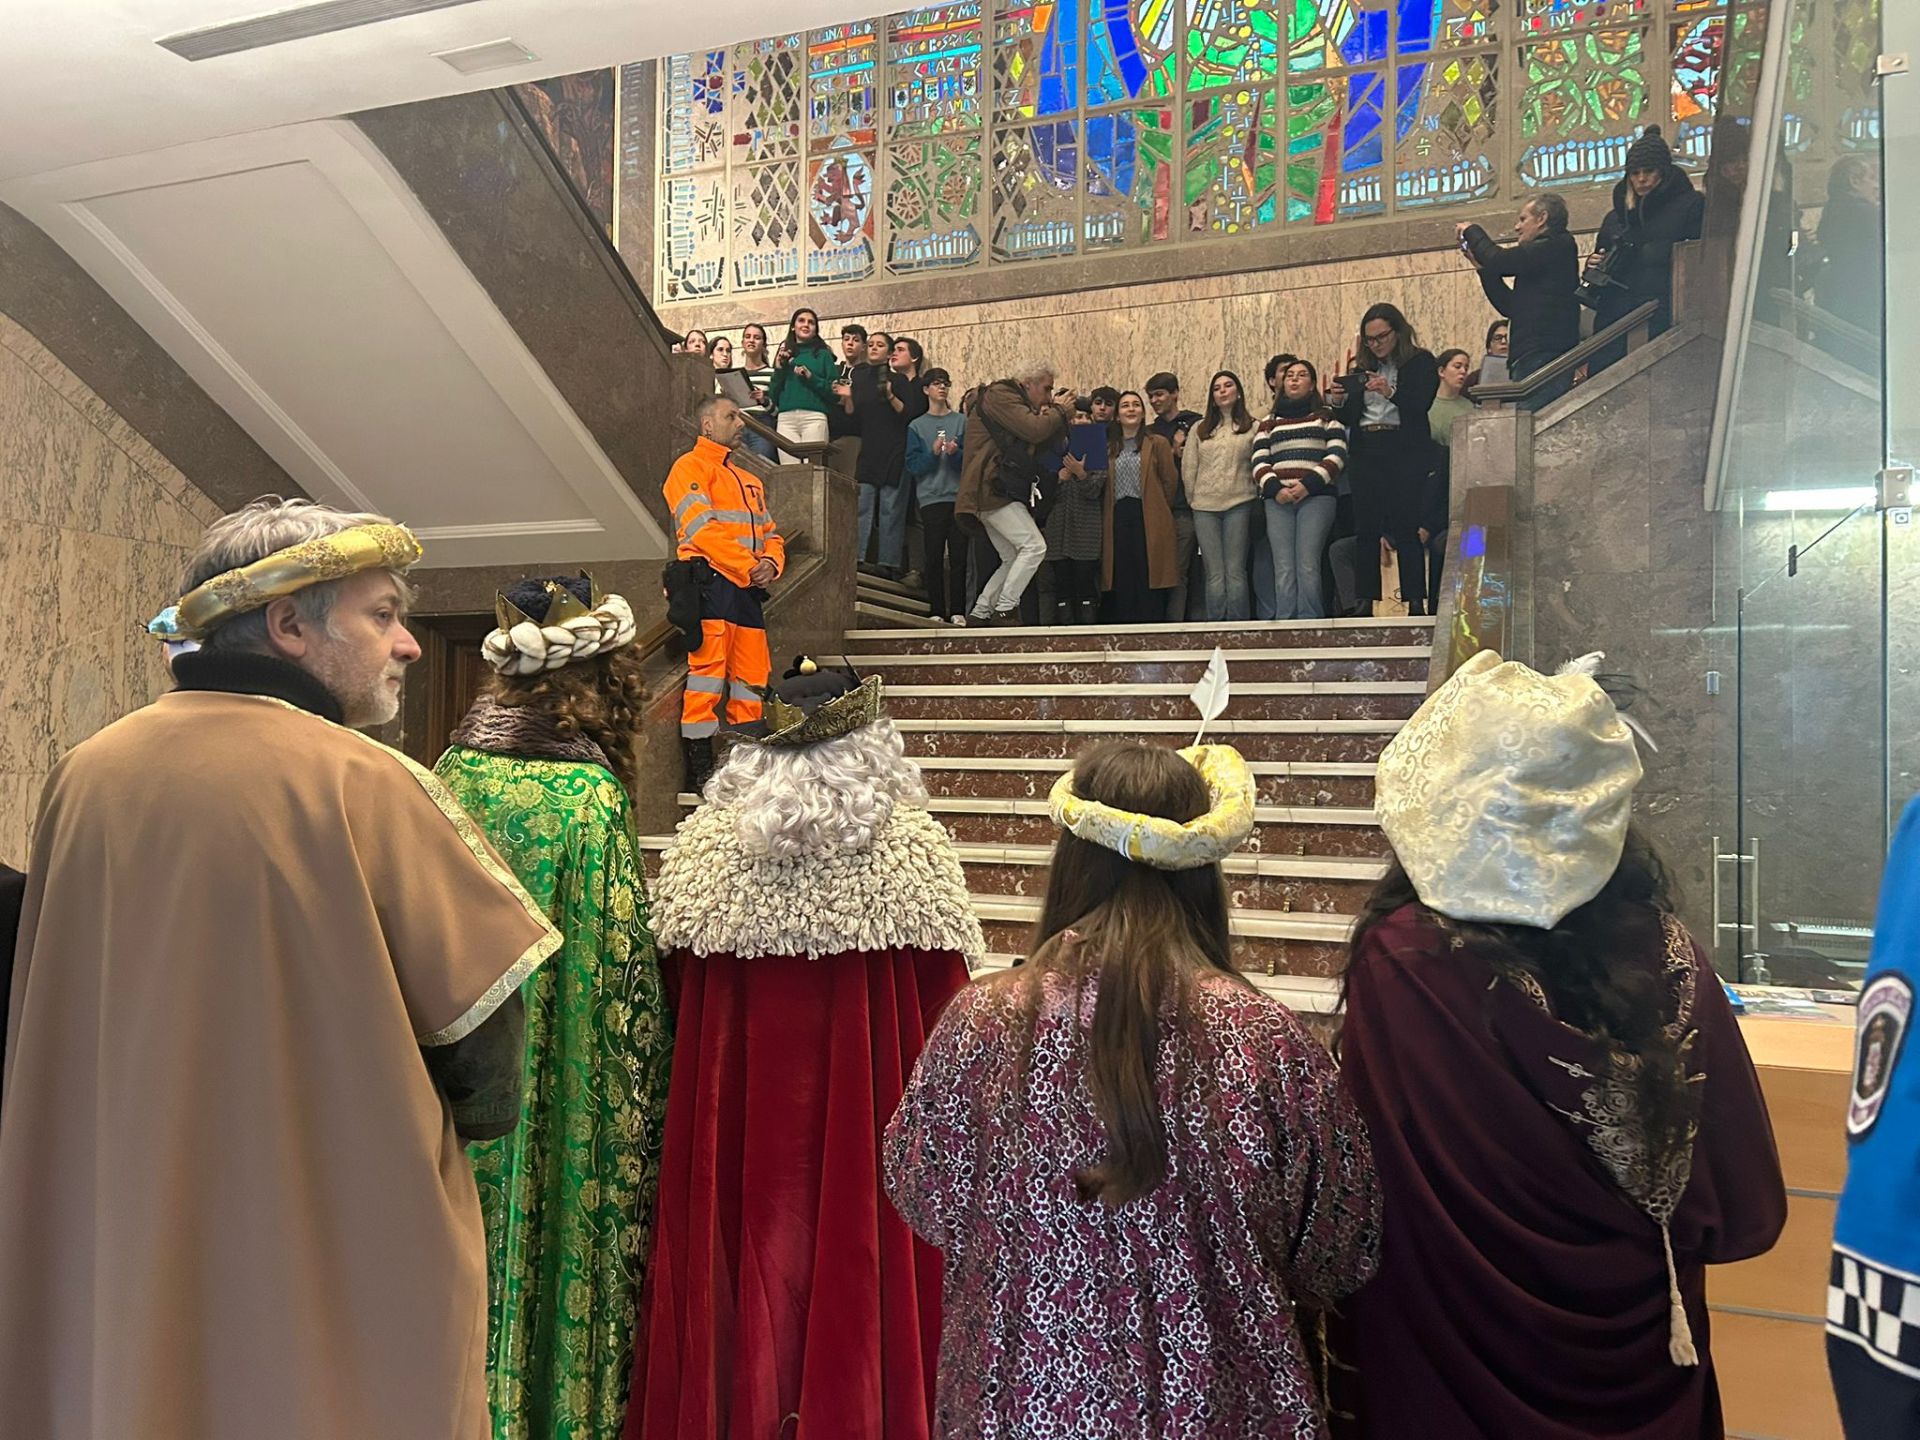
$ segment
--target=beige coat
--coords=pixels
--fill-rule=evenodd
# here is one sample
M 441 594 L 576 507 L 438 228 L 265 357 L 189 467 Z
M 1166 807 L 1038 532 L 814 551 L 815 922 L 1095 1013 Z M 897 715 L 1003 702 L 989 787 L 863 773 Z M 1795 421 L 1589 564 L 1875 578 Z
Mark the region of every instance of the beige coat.
M 1222 512 L 1258 497 L 1252 474 L 1252 451 L 1258 436 L 1257 422 L 1244 433 L 1235 433 L 1229 420 L 1216 428 L 1210 438 L 1202 441 L 1198 425 L 1188 432 L 1182 458 L 1181 472 L 1189 502 L 1195 511 Z
M 976 406 L 1003 430 L 1038 447 L 1057 444 L 1063 440 L 1073 417 L 1065 407 L 1055 405 L 1035 410 L 1016 381 L 1003 379 L 984 388 Z M 1011 502 L 995 490 L 992 482 L 999 469 L 999 449 L 991 434 L 977 416 L 969 416 L 962 475 L 956 506 L 956 515 L 974 515 L 994 511 Z
M 423 769 L 371 739 L 272 698 L 199 691 L 171 693 L 78 746 L 53 772 L 37 824 L 13 983 L 0 1153 L 0 1431 L 29 1440 L 487 1440 L 485 1235 L 472 1170 L 421 1052 L 477 1028 L 559 941 L 447 792 Z
M 1147 431 L 1141 439 L 1141 499 L 1148 563 L 1148 589 L 1172 588 L 1178 580 L 1178 543 L 1171 508 L 1177 489 L 1176 463 L 1169 440 Z M 1110 470 L 1104 498 L 1102 565 L 1102 590 L 1114 589 L 1114 554 L 1113 535 L 1115 496 Z

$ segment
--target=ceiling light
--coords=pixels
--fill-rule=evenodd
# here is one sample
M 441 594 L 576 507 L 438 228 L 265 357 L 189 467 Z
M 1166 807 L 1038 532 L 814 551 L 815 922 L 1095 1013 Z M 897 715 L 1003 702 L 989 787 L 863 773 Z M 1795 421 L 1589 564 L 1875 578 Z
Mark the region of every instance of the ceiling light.
M 318 3 L 160 38 L 157 44 L 190 61 L 198 61 L 331 33 L 406 16 L 474 3 L 476 0 L 324 0 Z
M 1810 488 L 1767 491 L 1764 496 L 1762 507 L 1765 511 L 1849 511 L 1876 504 L 1876 489 L 1872 486 Z
M 472 75 L 516 66 L 537 60 L 538 56 L 517 41 L 504 39 L 434 53 L 433 58 L 439 59 L 462 75 Z

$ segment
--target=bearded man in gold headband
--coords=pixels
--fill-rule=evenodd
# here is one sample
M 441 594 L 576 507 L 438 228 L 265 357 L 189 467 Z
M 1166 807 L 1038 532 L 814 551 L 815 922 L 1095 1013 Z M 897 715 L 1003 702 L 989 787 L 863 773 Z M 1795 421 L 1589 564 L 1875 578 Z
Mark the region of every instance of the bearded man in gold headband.
M 559 943 L 544 917 L 432 775 L 355 729 L 395 715 L 401 674 L 420 652 L 406 629 L 407 570 L 421 555 L 413 535 L 388 520 L 300 502 L 260 501 L 212 525 L 188 568 L 185 597 L 148 627 L 174 647 L 177 689 L 77 746 L 53 771 L 38 814 L 13 985 L 0 1142 L 0 1406 L 7 1432 L 42 1440 L 338 1440 L 485 1440 L 486 1246 L 474 1180 L 459 1138 L 499 1136 L 518 1118 L 522 1014 L 516 988 Z

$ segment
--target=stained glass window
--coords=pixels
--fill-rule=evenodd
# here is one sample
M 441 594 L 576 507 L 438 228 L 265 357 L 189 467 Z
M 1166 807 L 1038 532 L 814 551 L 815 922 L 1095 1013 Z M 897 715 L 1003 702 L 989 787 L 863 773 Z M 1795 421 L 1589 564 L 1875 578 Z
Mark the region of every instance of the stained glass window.
M 888 235 L 887 270 L 902 274 L 967 265 L 978 257 L 981 247 L 978 212 L 982 181 L 981 140 L 979 134 L 959 135 L 943 134 L 896 143 L 889 151 L 886 217 Z
M 1088 250 L 1168 240 L 1175 231 L 1178 208 L 1174 194 L 1175 110 L 1169 107 L 1152 107 L 1090 117 L 1086 120 L 1088 159 L 1085 231 Z
M 669 57 L 665 66 L 666 116 L 663 169 L 671 176 L 720 162 L 723 157 L 727 59 L 725 50 Z
M 1518 118 L 1522 143 L 1520 178 L 1525 185 L 1550 188 L 1622 174 L 1627 149 L 1647 115 L 1646 32 L 1640 28 L 1583 32 L 1520 49 L 1524 79 Z
M 666 180 L 664 206 L 667 219 L 662 242 L 662 266 L 665 296 L 668 300 L 697 298 L 721 293 L 725 279 L 728 211 L 725 172 L 715 171 Z
M 892 132 L 896 137 L 978 126 L 980 114 L 981 0 L 964 0 L 960 3 L 930 6 L 887 20 L 888 108 Z
M 734 288 L 741 291 L 787 288 L 800 282 L 802 214 L 800 186 L 801 164 L 796 160 L 736 169 L 732 187 L 732 271 Z
M 1703 163 L 1718 115 L 1740 108 L 1761 0 L 932 0 L 887 16 L 667 58 L 659 70 L 660 267 L 668 299 L 813 286 L 1098 253 L 1145 244 L 1183 244 L 1612 182 L 1639 131 L 1657 119 L 1689 169 Z M 1877 43 L 1875 0 L 1817 0 L 1818 42 L 1852 55 Z M 1819 143 L 1875 144 L 1877 111 L 1863 95 L 1857 125 Z M 1787 83 L 1790 143 L 1814 144 L 1792 117 L 1807 107 L 1804 64 Z M 1796 54 L 1808 24 L 1805 5 L 1796 9 Z
M 875 102 L 876 24 L 869 21 L 839 25 L 813 32 L 808 49 L 808 94 L 810 146 L 815 155 L 842 148 L 871 147 L 876 137 Z
M 801 146 L 803 65 L 804 59 L 800 34 L 747 42 L 734 46 L 729 121 L 735 158 L 758 161 L 798 155 Z
M 1187 230 L 1237 234 L 1274 221 L 1278 214 L 1273 92 L 1240 88 L 1188 103 L 1185 154 Z
M 995 116 L 1009 120 L 1055 115 L 1074 110 L 1078 85 L 1079 27 L 1075 6 L 1080 0 L 1002 0 L 995 23 L 992 62 Z
M 993 139 L 992 170 L 992 214 L 989 234 L 991 253 L 997 259 L 1012 261 L 1072 255 L 1076 248 L 1080 154 L 1078 126 L 1072 121 L 1053 121 L 995 131 Z
M 808 169 L 807 209 L 809 240 L 806 262 L 806 283 L 819 285 L 851 282 L 869 278 L 875 269 L 874 180 L 872 156 L 858 151 L 844 151 L 811 160 Z

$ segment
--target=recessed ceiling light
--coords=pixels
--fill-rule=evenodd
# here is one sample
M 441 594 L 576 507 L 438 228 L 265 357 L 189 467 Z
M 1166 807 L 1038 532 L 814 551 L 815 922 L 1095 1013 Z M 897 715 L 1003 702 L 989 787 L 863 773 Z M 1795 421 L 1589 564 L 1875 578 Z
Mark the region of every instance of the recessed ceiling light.
M 495 41 L 433 53 L 435 57 L 463 75 L 471 75 L 515 66 L 538 60 L 538 56 L 518 42 L 510 39 L 501 39 Z
M 471 4 L 475 0 L 324 0 L 318 3 L 160 38 L 157 44 L 190 61 L 198 61 L 331 33 L 406 16 Z

